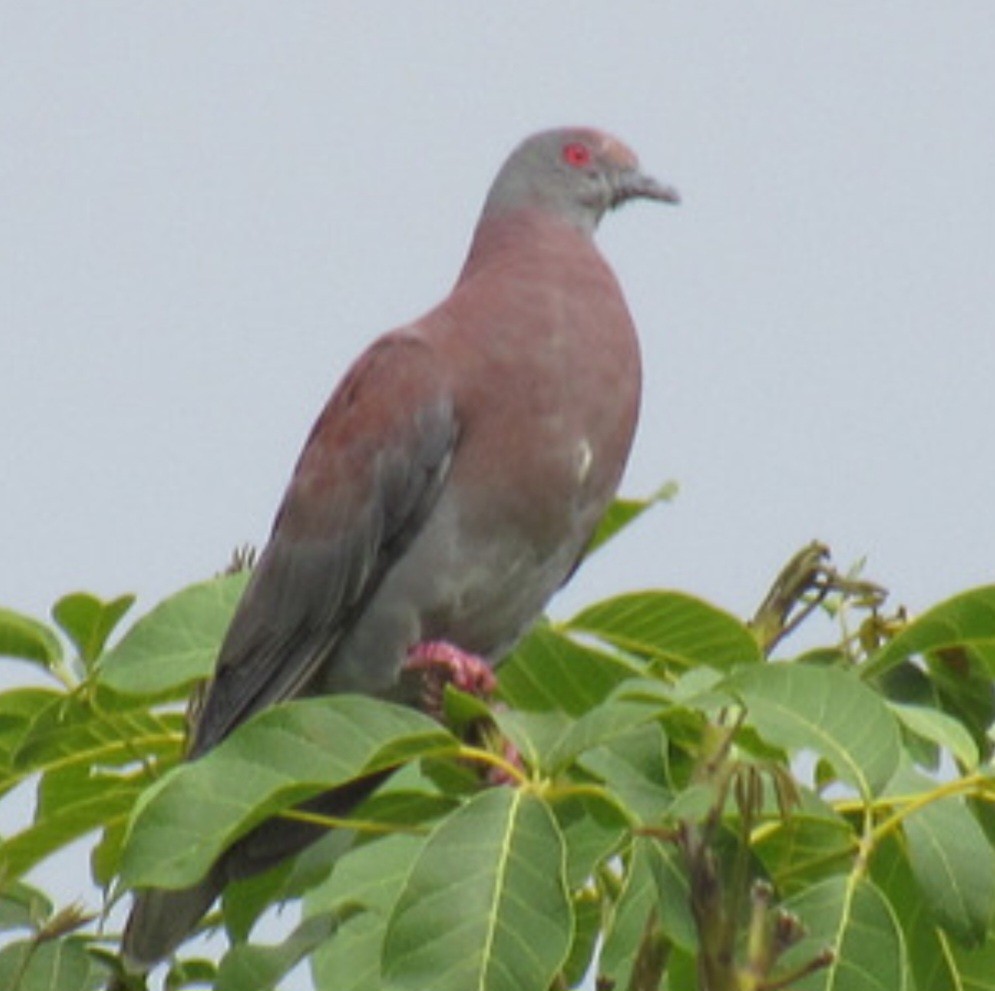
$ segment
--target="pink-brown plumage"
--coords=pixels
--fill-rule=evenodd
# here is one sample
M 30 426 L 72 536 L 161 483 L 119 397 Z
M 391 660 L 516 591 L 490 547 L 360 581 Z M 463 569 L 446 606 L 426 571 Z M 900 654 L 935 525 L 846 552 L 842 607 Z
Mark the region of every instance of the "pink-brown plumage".
M 284 698 L 350 690 L 396 698 L 407 654 L 421 642 L 444 641 L 495 664 L 513 645 L 572 571 L 615 491 L 630 449 L 639 406 L 640 360 L 635 330 L 618 283 L 591 238 L 604 211 L 636 196 L 673 202 L 676 194 L 640 173 L 634 154 L 618 140 L 588 128 L 543 132 L 525 141 L 502 167 L 488 197 L 465 264 L 451 295 L 424 317 L 381 338 L 357 361 L 330 399 L 307 440 L 264 551 L 225 639 L 212 685 L 193 735 L 191 756 L 201 756 L 253 713 Z M 321 835 L 314 827 L 268 822 L 229 851 L 202 884 L 182 892 L 140 892 L 126 933 L 124 956 L 143 967 L 171 952 L 228 879 L 261 870 Z M 345 808 L 357 795 L 328 795 L 326 807 Z

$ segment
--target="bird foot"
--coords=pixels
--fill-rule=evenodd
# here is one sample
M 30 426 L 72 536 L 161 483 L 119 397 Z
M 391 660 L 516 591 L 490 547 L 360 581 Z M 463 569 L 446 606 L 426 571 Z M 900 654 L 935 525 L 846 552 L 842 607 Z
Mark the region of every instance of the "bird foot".
M 468 653 L 445 641 L 426 641 L 417 644 L 409 650 L 404 669 L 418 674 L 421 679 L 421 704 L 423 711 L 442 721 L 444 714 L 444 692 L 447 684 L 478 698 L 489 699 L 497 690 L 497 680 L 491 668 L 485 660 L 476 655 Z M 508 740 L 502 738 L 490 743 L 511 767 L 522 769 L 523 763 L 519 752 Z M 486 771 L 485 780 L 492 785 L 515 784 L 516 776 L 501 767 L 492 766 Z M 486 732 L 481 726 L 477 732 Z
M 404 670 L 418 673 L 422 680 L 422 703 L 425 711 L 437 718 L 441 716 L 444 691 L 447 684 L 470 695 L 486 699 L 493 695 L 497 687 L 497 681 L 489 665 L 481 658 L 444 641 L 424 641 L 415 645 L 409 650 Z

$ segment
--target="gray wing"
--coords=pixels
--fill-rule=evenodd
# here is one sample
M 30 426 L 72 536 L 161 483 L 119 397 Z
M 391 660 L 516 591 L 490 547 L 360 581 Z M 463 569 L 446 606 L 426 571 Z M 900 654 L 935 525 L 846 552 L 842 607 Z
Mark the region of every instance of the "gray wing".
M 195 757 L 212 747 L 250 715 L 278 701 L 295 696 L 325 663 L 334 663 L 333 653 L 389 570 L 424 525 L 446 481 L 458 431 L 451 392 L 428 345 L 421 339 L 401 332 L 382 338 L 359 360 L 330 399 L 309 436 L 276 519 L 271 536 L 232 621 L 221 650 L 216 671 L 194 731 L 189 756 Z

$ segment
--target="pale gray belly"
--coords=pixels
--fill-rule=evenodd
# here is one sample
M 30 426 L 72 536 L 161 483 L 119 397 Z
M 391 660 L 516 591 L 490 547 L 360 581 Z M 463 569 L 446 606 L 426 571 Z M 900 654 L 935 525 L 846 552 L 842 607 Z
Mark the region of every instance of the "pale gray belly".
M 496 663 L 541 614 L 544 606 L 568 574 L 582 548 L 570 540 L 558 542 L 545 554 L 515 528 L 497 533 L 467 527 L 449 496 L 444 493 L 421 533 L 393 567 L 326 668 L 318 692 L 360 692 L 390 694 L 409 648 L 419 641 L 441 639 Z

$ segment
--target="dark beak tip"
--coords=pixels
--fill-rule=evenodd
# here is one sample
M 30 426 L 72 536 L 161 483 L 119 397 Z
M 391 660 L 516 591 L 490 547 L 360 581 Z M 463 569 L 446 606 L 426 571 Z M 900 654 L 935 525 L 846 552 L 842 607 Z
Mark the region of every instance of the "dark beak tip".
M 681 197 L 679 191 L 673 186 L 661 184 L 652 179 L 648 179 L 647 184 L 647 190 L 645 195 L 649 198 L 675 205 L 681 204 Z
M 676 188 L 668 184 L 661 183 L 652 177 L 639 171 L 633 170 L 622 177 L 616 188 L 617 202 L 639 198 L 654 200 L 676 205 L 681 202 L 680 194 Z

